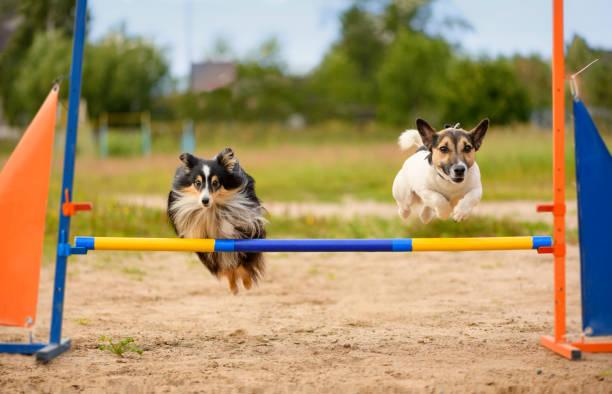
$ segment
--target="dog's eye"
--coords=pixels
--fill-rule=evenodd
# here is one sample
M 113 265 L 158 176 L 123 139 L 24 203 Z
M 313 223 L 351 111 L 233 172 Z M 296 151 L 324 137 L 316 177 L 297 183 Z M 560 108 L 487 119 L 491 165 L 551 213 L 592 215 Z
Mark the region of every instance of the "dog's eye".
M 219 187 L 219 181 L 215 179 L 214 181 L 213 179 L 212 185 L 214 189 L 215 187 L 215 189 Z
M 467 153 L 471 152 L 472 148 L 473 147 L 469 145 L 465 145 L 464 149 L 462 150 L 466 153 Z
M 198 179 L 194 182 L 194 185 L 198 188 L 200 188 L 202 185 L 202 181 Z
M 444 146 L 443 146 L 439 148 L 440 152 L 444 153 L 448 153 L 449 151 L 448 147 Z

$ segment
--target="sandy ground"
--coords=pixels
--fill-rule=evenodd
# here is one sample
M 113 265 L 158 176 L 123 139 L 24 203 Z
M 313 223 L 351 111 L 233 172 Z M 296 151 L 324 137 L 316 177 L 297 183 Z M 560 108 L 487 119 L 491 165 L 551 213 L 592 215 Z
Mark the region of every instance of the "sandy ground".
M 0 355 L 0 393 L 33 392 L 116 392 L 121 393 L 172 392 L 236 392 L 241 393 L 284 392 L 498 392 L 509 393 L 532 392 L 612 392 L 612 355 L 588 354 L 582 362 L 570 362 L 538 346 L 539 335 L 552 332 L 552 266 L 550 257 L 527 251 L 506 253 L 350 254 L 270 254 L 267 275 L 257 288 L 232 297 L 224 284 L 211 277 L 191 254 L 162 253 L 142 254 L 95 253 L 74 259 L 70 265 L 65 313 L 65 334 L 73 339 L 73 349 L 48 365 L 37 365 L 31 357 Z M 569 247 L 569 326 L 575 333 L 579 328 L 578 249 Z M 129 354 L 122 358 L 97 348 L 101 334 L 120 339 L 131 336 L 144 351 L 143 355 Z M 49 317 L 52 268 L 43 267 L 38 336 L 46 336 Z M 0 340 L 18 340 L 26 338 L 23 332 L 0 330 Z

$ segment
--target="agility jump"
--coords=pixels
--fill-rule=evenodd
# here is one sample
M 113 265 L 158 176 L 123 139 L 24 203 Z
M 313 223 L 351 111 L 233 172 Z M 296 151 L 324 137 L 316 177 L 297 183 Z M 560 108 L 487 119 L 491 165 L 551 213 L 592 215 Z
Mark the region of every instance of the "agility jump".
M 382 252 L 475 251 L 526 250 L 552 247 L 552 236 L 483 237 L 459 238 L 418 238 L 384 239 L 257 239 L 231 240 L 156 238 L 96 237 L 77 237 L 75 239 L 75 248 L 84 253 L 91 250 L 142 251 L 229 252 Z
M 72 201 L 83 54 L 85 35 L 87 0 L 77 0 L 70 80 L 69 102 L 54 285 L 49 342 L 0 343 L 0 352 L 36 355 L 38 361 L 48 362 L 70 348 L 70 339 L 61 338 L 67 262 L 69 256 L 95 250 L 186 251 L 219 252 L 382 252 L 535 250 L 539 253 L 552 254 L 554 261 L 554 335 L 542 337 L 542 345 L 569 359 L 579 359 L 582 352 L 612 352 L 612 342 L 568 342 L 566 328 L 565 258 L 566 254 L 565 225 L 565 166 L 564 91 L 565 77 L 563 47 L 563 0 L 553 0 L 553 203 L 539 206 L 537 211 L 553 213 L 555 230 L 551 236 L 456 238 L 371 239 L 235 240 L 96 237 L 76 237 L 74 243 L 70 243 L 70 218 L 80 211 L 91 210 L 91 205 Z M 0 325 L 30 328 L 35 322 L 48 185 L 48 177 L 41 177 L 35 189 L 29 178 L 19 175 L 35 167 L 37 174 L 50 174 L 58 86 L 52 90 L 0 174 L 0 214 L 10 223 L 15 211 L 27 217 L 12 223 L 24 223 L 24 229 L 1 225 L 0 270 Z M 583 334 L 587 336 L 612 336 L 612 309 L 609 304 L 612 294 L 612 267 L 606 247 L 612 243 L 612 233 L 606 226 L 612 222 L 612 210 L 608 207 L 612 198 L 612 158 L 580 98 L 574 97 L 579 228 L 581 259 Z

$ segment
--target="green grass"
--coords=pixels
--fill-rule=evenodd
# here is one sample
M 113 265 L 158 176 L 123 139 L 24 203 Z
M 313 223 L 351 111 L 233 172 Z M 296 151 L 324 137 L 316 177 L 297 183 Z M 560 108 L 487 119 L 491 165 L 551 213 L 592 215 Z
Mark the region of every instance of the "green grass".
M 172 236 L 173 232 L 167 219 L 165 211 L 121 204 L 115 201 L 100 198 L 94 200 L 94 210 L 90 212 L 80 213 L 72 220 L 72 233 L 78 235 L 94 234 L 98 236 L 140 236 L 144 237 L 165 236 Z M 49 210 L 47 226 L 47 231 L 53 234 L 58 225 L 58 210 Z
M 244 168 L 256 178 L 258 191 L 264 201 L 339 201 L 347 197 L 364 200 L 391 201 L 390 190 L 394 178 L 406 157 L 394 143 L 401 130 L 372 126 L 356 129 L 350 125 L 331 124 L 290 131 L 278 126 L 250 125 L 201 125 L 198 129 L 198 155 L 211 157 L 227 145 L 234 148 Z M 485 200 L 502 200 L 521 199 L 545 201 L 551 198 L 552 157 L 551 136 L 549 132 L 524 126 L 502 128 L 492 127 L 476 157 L 482 172 Z M 113 157 L 102 160 L 91 154 L 80 154 L 77 160 L 76 193 L 78 198 L 91 199 L 101 194 L 167 194 L 180 151 L 176 127 L 165 125 L 172 133 L 161 135 L 155 134 L 153 138 L 154 153 L 152 157 Z M 568 198 L 575 198 L 573 143 L 568 133 L 566 160 Z M 134 134 L 115 139 L 114 144 L 125 145 L 116 149 L 122 152 L 139 148 L 139 141 L 133 140 Z M 60 151 L 56 149 L 56 173 L 54 184 L 59 185 Z M 84 147 L 91 138 L 80 138 L 79 152 L 92 152 Z
M 141 347 L 136 344 L 133 338 L 124 338 L 116 341 L 109 337 L 105 336 L 100 336 L 99 341 L 98 350 L 107 351 L 119 357 L 123 357 L 124 354 L 130 352 L 142 355 L 144 351 Z
M 373 216 L 365 216 L 349 219 L 337 217 L 326 217 L 304 216 L 293 218 L 274 216 L 269 218 L 268 233 L 271 238 L 288 238 L 293 237 L 306 238 L 364 238 L 407 237 L 448 237 L 471 236 L 504 236 L 550 234 L 552 230 L 549 225 L 542 222 L 524 222 L 506 218 L 500 219 L 476 216 L 460 223 L 436 220 L 427 225 L 416 222 L 406 224 L 398 219 L 389 219 Z M 159 237 L 173 237 L 174 234 L 163 211 L 155 209 L 130 205 L 123 205 L 116 202 L 102 199 L 96 201 L 94 212 L 81 214 L 73 220 L 72 235 Z M 47 238 L 55 239 L 57 224 L 57 215 L 50 214 L 51 219 L 47 227 Z M 141 272 L 134 272 L 129 268 L 124 268 L 123 272 L 128 275 L 140 276 Z
M 399 132 L 375 131 L 355 132 L 351 137 L 346 130 L 326 134 L 312 130 L 279 134 L 275 131 L 261 134 L 265 142 L 251 143 L 252 129 L 235 135 L 222 138 L 211 131 L 210 138 L 201 138 L 197 153 L 210 158 L 225 146 L 233 146 L 242 165 L 257 181 L 258 193 L 264 201 L 339 201 L 347 197 L 364 200 L 392 201 L 390 193 L 392 182 L 406 157 L 394 143 Z M 477 158 L 482 173 L 485 200 L 509 200 L 513 199 L 546 200 L 551 198 L 552 166 L 550 133 L 526 128 L 491 130 Z M 77 193 L 85 198 L 97 192 L 107 194 L 166 194 L 169 189 L 174 170 L 178 163 L 178 145 L 174 153 L 156 154 L 149 158 L 111 158 L 104 160 L 88 157 L 79 158 L 77 166 Z M 576 196 L 573 167 L 572 141 L 568 141 L 566 153 L 568 198 Z
M 143 145 L 142 136 L 140 130 L 131 130 L 115 131 L 109 130 L 107 134 L 107 140 L 108 156 L 138 156 L 142 154 L 142 149 Z
M 551 234 L 552 230 L 548 224 L 541 222 L 523 222 L 514 220 L 510 218 L 497 219 L 486 217 L 473 217 L 461 223 L 436 220 L 427 225 L 417 222 L 406 224 L 397 219 L 389 219 L 367 216 L 347 220 L 336 217 L 326 218 L 319 218 L 311 216 L 305 216 L 293 219 L 273 217 L 268 227 L 268 231 L 271 238 L 384 238 L 411 237 L 454 237 L 499 236 L 544 235 Z

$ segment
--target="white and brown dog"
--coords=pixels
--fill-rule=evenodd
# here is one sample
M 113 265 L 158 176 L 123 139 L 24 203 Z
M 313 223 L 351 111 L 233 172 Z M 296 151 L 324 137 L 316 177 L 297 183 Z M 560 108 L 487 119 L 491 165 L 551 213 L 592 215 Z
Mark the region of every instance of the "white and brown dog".
M 399 144 L 402 150 L 408 151 L 409 156 L 395 179 L 392 190 L 393 196 L 397 202 L 399 215 L 404 219 L 408 218 L 413 210 L 419 209 L 418 214 L 423 223 L 428 223 L 436 216 L 442 220 L 451 217 L 456 221 L 460 221 L 468 217 L 472 210 L 481 201 L 482 191 L 479 167 L 475 161 L 475 152 L 479 150 L 489 125 L 489 119 L 484 119 L 471 131 L 462 130 L 458 124 L 453 127 L 446 127 L 438 132 L 424 120 L 417 119 L 417 130 L 407 130 L 399 138 Z

